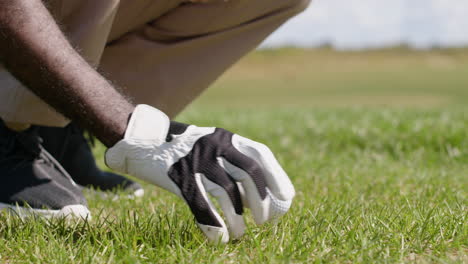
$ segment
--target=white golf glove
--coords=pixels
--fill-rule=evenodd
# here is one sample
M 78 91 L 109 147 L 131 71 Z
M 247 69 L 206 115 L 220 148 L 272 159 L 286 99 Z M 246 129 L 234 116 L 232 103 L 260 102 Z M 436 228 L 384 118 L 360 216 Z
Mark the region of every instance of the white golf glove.
M 195 217 L 197 224 L 211 242 L 225 242 L 229 241 L 229 232 L 234 239 L 242 236 L 245 230 L 245 224 L 242 215 L 244 206 L 250 208 L 256 223 L 261 224 L 285 214 L 289 209 L 295 193 L 292 183 L 271 152 L 266 146 L 219 128 L 210 128 L 191 126 L 171 121 L 164 113 L 148 105 L 138 105 L 131 117 L 124 138 L 106 152 L 105 159 L 109 167 L 120 172 L 129 174 L 170 191 L 185 200 Z M 227 226 L 209 199 L 208 193 L 217 199 L 227 221 Z

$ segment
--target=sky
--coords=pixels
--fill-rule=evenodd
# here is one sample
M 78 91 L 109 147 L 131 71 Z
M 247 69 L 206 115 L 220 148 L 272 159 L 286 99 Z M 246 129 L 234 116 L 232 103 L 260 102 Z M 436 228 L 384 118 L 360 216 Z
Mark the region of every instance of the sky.
M 417 48 L 428 48 L 435 45 L 440 46 L 463 46 L 468 45 L 468 0 L 313 0 L 312 4 L 305 12 L 288 22 L 263 43 L 264 47 L 291 45 L 298 46 L 315 46 L 328 43 L 339 49 L 361 49 L 395 45 L 404 43 Z

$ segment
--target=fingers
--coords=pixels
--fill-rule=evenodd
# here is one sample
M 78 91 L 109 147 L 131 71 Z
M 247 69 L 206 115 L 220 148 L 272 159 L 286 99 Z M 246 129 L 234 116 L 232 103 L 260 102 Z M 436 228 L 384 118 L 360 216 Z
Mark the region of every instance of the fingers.
M 274 196 L 283 201 L 292 200 L 295 195 L 294 187 L 289 178 L 274 156 L 270 149 L 264 145 L 238 135 L 234 135 L 232 138 L 232 144 L 238 151 L 256 161 L 260 166 L 264 174 L 266 183 L 268 188 Z
M 218 213 L 208 197 L 207 192 L 202 181 L 202 174 L 188 175 L 185 162 L 181 162 L 179 166 L 173 167 L 169 173 L 169 176 L 178 187 L 179 191 L 174 192 L 184 199 L 195 217 L 197 224 L 199 227 L 210 241 L 216 243 L 225 243 L 230 239 L 226 225 Z
M 254 178 L 250 175 L 244 170 L 234 165 L 225 159 L 223 158 L 218 158 L 218 160 L 222 166 L 234 179 L 240 182 L 243 188 L 245 204 L 249 208 L 250 208 L 254 219 L 257 224 L 261 224 L 265 222 L 269 219 L 269 203 L 270 199 L 267 192 L 266 185 L 259 186 L 255 183 Z M 253 171 L 257 171 L 257 177 L 262 177 L 264 176 L 255 169 Z M 259 193 L 259 188 L 263 190 L 264 195 L 263 198 L 260 191 Z M 252 167 L 250 170 L 253 175 L 252 169 Z
M 203 174 L 195 174 L 196 187 L 194 191 L 197 195 L 196 199 L 185 199 L 190 208 L 195 216 L 197 224 L 202 231 L 211 243 L 227 243 L 229 240 L 229 236 L 228 231 L 226 225 L 210 200 L 207 195 L 207 191 L 204 186 L 202 176 L 203 178 Z M 202 197 L 197 196 L 199 195 Z
M 277 218 L 283 215 L 289 210 L 295 193 L 294 188 L 289 178 L 279 164 L 269 149 L 264 145 L 242 137 L 235 135 L 232 138 L 232 143 L 234 147 L 230 151 L 226 152 L 225 159 L 218 160 L 234 179 L 241 181 L 244 188 L 248 207 L 252 210 L 252 213 L 257 224 L 261 224 L 269 220 Z
M 229 239 L 229 232 L 233 238 L 237 238 L 243 235 L 245 231 L 245 224 L 242 216 L 243 208 L 240 193 L 236 183 L 219 165 L 215 164 L 206 170 L 206 175 L 201 173 L 196 173 L 193 178 L 185 176 L 185 180 L 182 181 L 177 169 L 171 170 L 170 175 L 178 185 L 180 189 L 181 195 L 187 203 L 196 219 L 197 224 L 210 241 L 216 243 L 226 243 Z M 223 211 L 228 224 L 227 226 L 208 197 L 207 193 L 209 193 L 217 199 Z
M 236 166 L 224 159 L 222 159 L 223 166 L 224 166 L 231 176 L 242 183 L 243 195 L 244 205 L 251 209 L 252 214 L 255 221 L 259 225 L 271 220 L 275 219 L 285 214 L 289 209 L 293 200 L 282 200 L 278 198 L 270 191 L 268 187 L 265 187 L 266 196 L 263 199 L 258 191 L 258 187 L 253 180 L 251 175 L 244 170 Z
M 236 183 L 234 179 L 230 177 L 224 168 L 223 168 L 215 161 L 204 169 L 200 171 L 206 178 L 218 187 L 222 189 L 217 188 L 216 190 L 222 191 L 226 194 L 231 206 L 237 215 L 242 215 L 243 211 L 243 206 L 240 193 Z M 206 190 L 210 193 L 210 190 Z M 208 185 L 205 185 L 206 188 Z M 211 184 L 208 186 L 212 186 Z M 218 197 L 217 195 L 214 196 Z M 205 183 L 205 181 L 202 182 Z
M 236 212 L 235 208 L 229 194 L 228 194 L 231 190 L 221 186 L 213 182 L 203 175 L 200 176 L 207 192 L 209 193 L 217 199 L 224 213 L 226 219 L 229 232 L 232 238 L 237 238 L 241 237 L 244 233 L 246 228 L 242 214 L 242 212 L 240 213 Z M 240 203 L 240 196 L 239 198 L 238 198 Z

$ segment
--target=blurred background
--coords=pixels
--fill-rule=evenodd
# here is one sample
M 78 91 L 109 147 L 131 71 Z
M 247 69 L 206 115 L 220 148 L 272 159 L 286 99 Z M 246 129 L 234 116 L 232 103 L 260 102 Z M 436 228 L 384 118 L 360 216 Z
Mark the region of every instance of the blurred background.
M 265 106 L 286 107 L 303 106 L 320 107 L 378 106 L 401 107 L 431 107 L 464 106 L 468 101 L 468 47 L 468 1 L 454 0 L 315 0 L 307 11 L 287 23 L 261 45 L 260 49 L 245 58 L 229 71 L 192 106 L 209 107 L 260 107 Z
M 425 49 L 435 47 L 460 47 L 468 44 L 468 1 L 458 0 L 352 0 L 345 1 L 339 0 L 315 0 L 310 8 L 304 13 L 291 21 L 264 43 L 265 47 L 274 47 L 288 45 L 307 47 L 315 47 L 328 44 L 338 49 L 355 49 L 378 48 L 399 45 L 406 45 L 416 48 Z

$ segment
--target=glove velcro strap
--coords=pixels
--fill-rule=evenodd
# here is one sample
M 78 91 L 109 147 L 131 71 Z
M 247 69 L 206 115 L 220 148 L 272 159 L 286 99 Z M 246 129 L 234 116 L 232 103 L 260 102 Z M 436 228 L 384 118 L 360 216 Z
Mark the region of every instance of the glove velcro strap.
M 148 105 L 139 104 L 141 105 L 137 105 L 132 115 L 125 133 L 124 139 L 151 140 L 157 142 L 157 144 L 161 144 L 165 141 L 168 134 L 170 123 L 168 116 L 161 111 Z
M 106 164 L 111 168 L 126 173 L 127 171 L 125 162 L 127 153 L 129 146 L 129 141 L 151 141 L 151 144 L 160 145 L 165 142 L 169 130 L 170 122 L 168 116 L 161 111 L 148 105 L 139 104 L 136 107 L 132 114 L 123 139 L 114 146 L 106 151 L 105 158 Z

